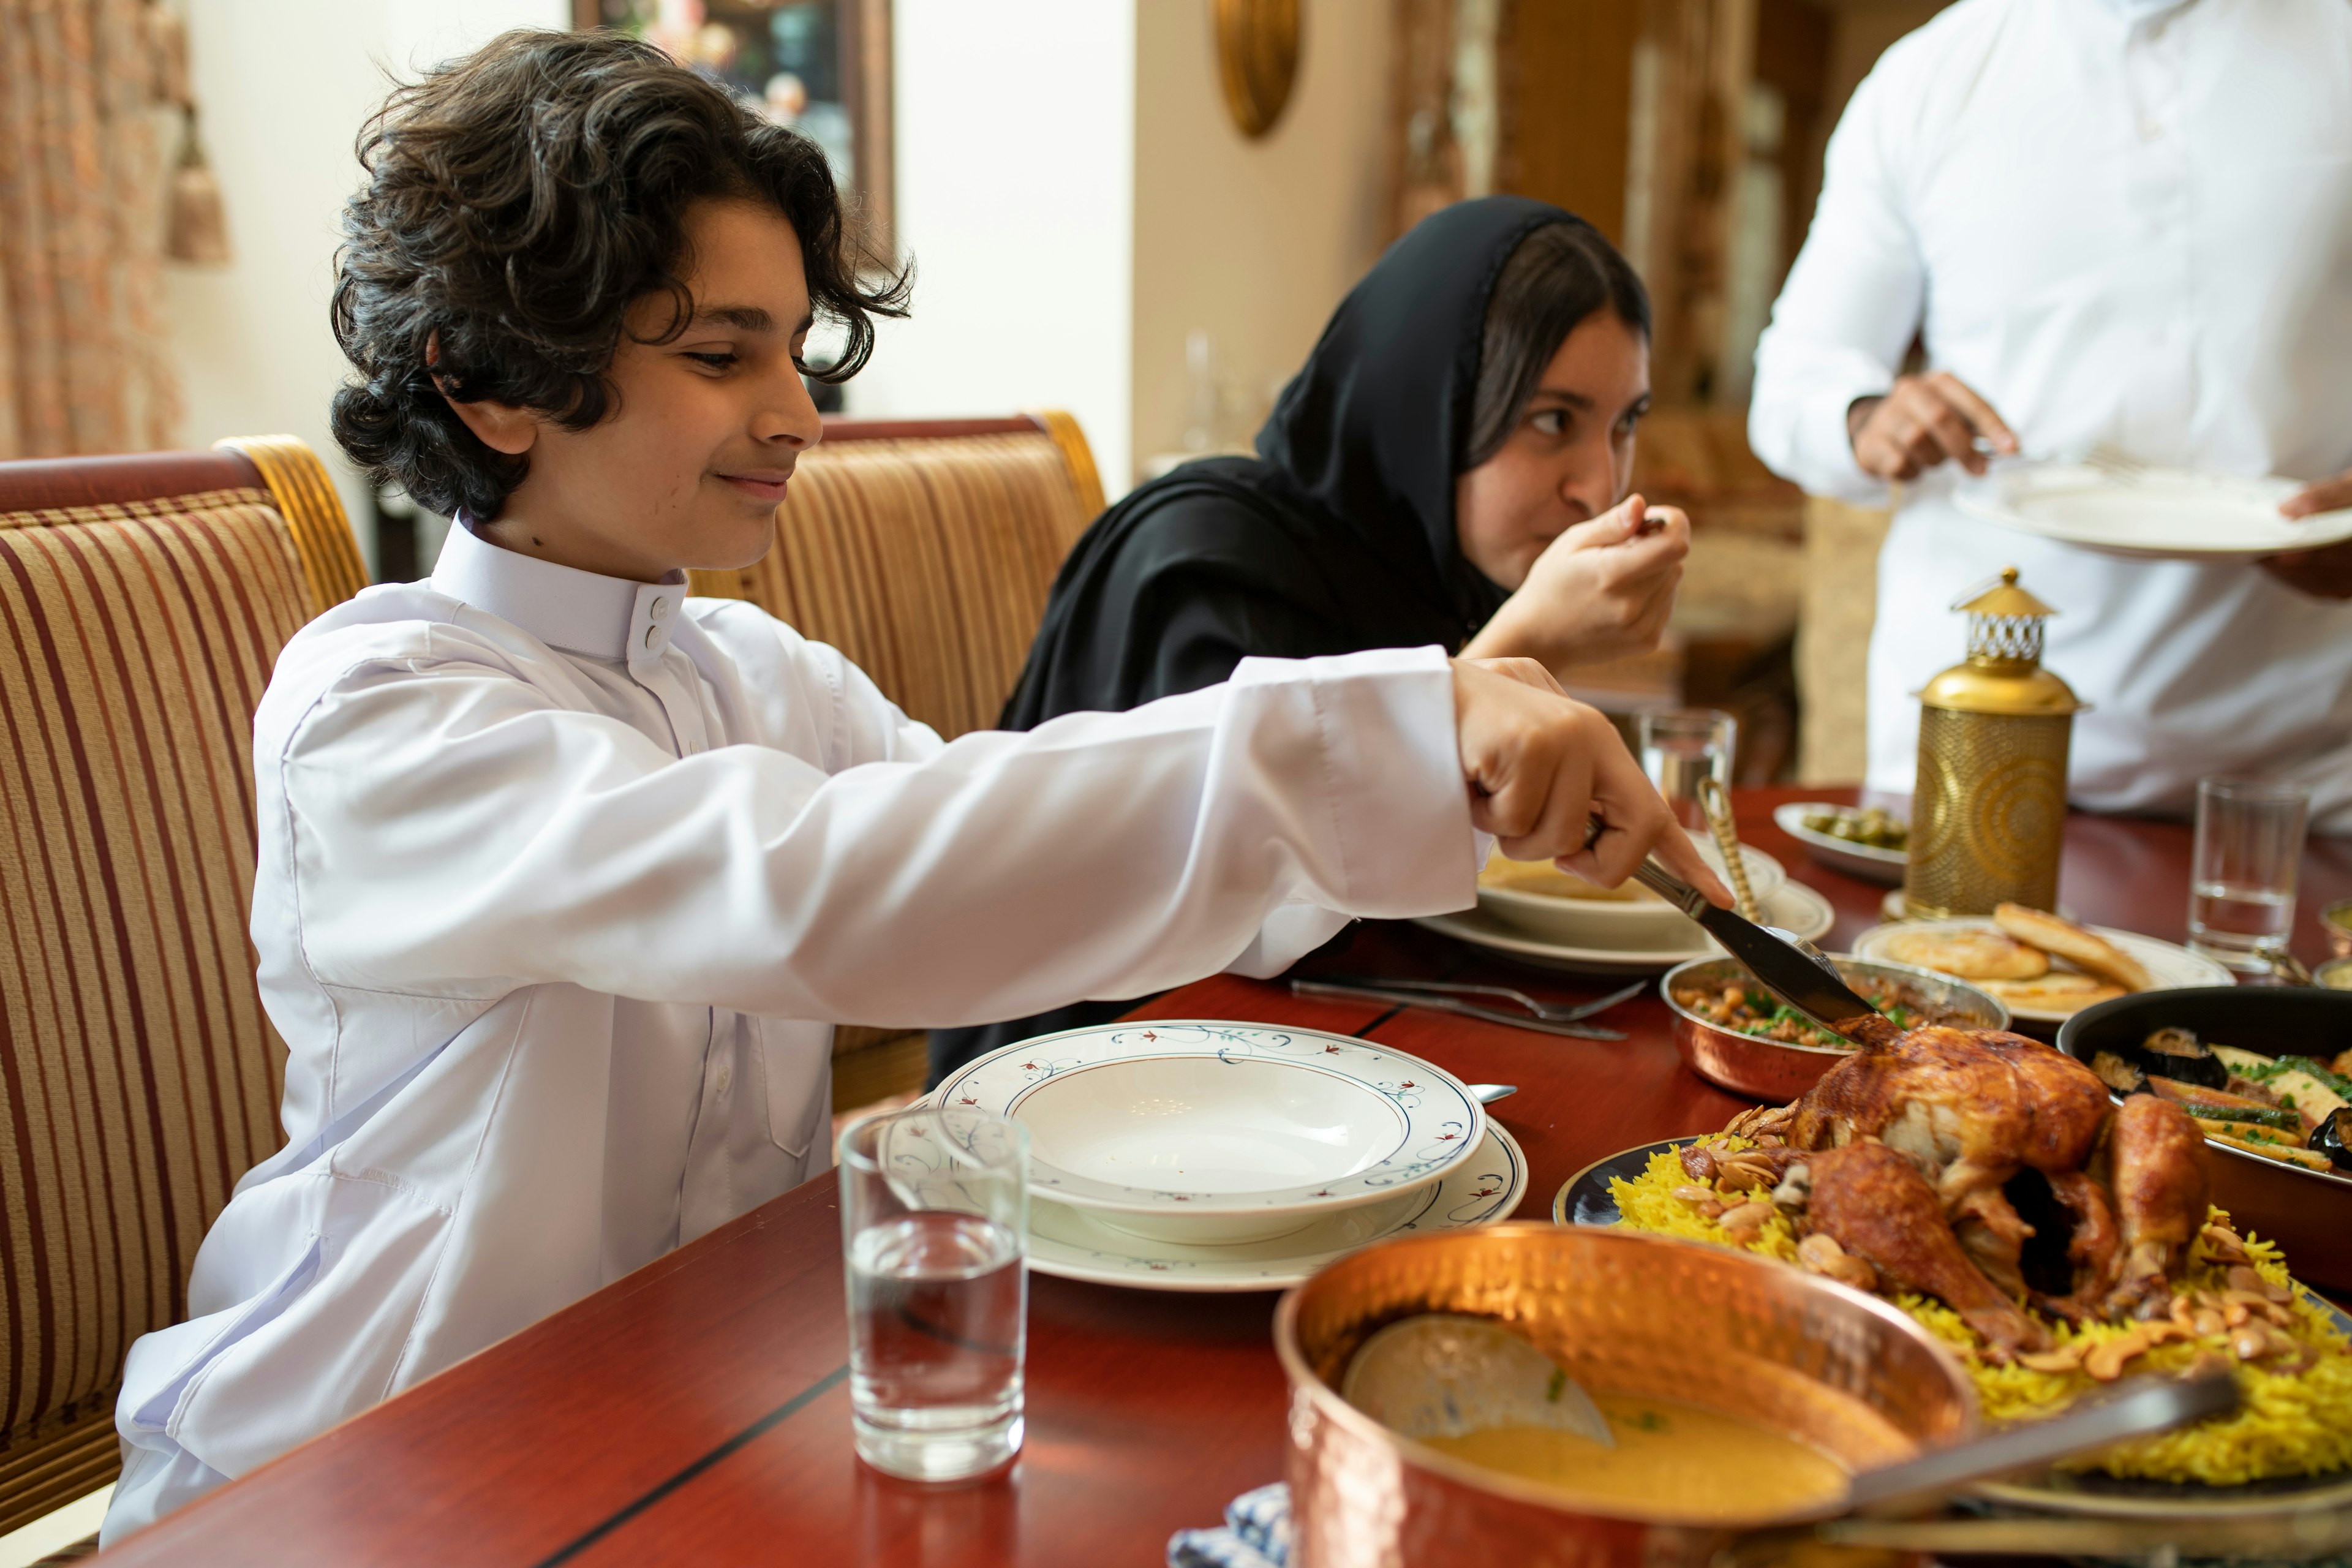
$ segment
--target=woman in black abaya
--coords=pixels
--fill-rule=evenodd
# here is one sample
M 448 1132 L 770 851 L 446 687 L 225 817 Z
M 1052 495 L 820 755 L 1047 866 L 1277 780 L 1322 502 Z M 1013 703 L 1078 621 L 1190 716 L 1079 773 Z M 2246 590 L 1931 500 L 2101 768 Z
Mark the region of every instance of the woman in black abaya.
M 1648 405 L 1648 303 L 1636 275 L 1598 231 L 1556 206 L 1496 196 L 1443 209 L 1398 241 L 1343 301 L 1257 437 L 1258 457 L 1203 458 L 1135 489 L 1095 521 L 1066 560 L 1001 727 L 1024 731 L 1067 711 L 1117 710 L 1225 680 L 1246 656 L 1308 657 L 1433 643 L 1467 657 L 1533 657 L 1555 670 L 1654 646 L 1672 603 L 1689 535 L 1682 514 L 1628 496 L 1635 424 Z M 931 1035 L 931 1080 L 1012 1039 L 1116 1018 L 1132 1004 L 1099 1001 L 1030 1018 Z

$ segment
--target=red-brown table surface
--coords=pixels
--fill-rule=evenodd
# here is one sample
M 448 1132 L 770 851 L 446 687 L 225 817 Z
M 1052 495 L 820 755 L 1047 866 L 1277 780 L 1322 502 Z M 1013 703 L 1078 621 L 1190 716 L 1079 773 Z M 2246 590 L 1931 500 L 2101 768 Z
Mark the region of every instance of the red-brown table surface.
M 222 1489 L 109 1554 L 126 1563 L 602 1564 L 761 1561 L 1156 1564 L 1172 1530 L 1216 1522 L 1228 1499 L 1283 1474 L 1285 1386 L 1268 1340 L 1274 1295 L 1158 1294 L 1032 1277 L 1026 1449 L 1012 1473 L 979 1486 L 939 1490 L 891 1481 L 862 1467 L 850 1448 L 845 1307 L 835 1180 L 829 1173 L 724 1226 Z M 1715 1128 L 1744 1104 L 1680 1068 L 1654 993 L 1611 1012 L 1622 1044 L 1562 1038 L 1429 1013 L 1297 999 L 1279 984 L 1218 976 L 1168 994 L 1139 1016 L 1246 1019 L 1359 1034 L 1429 1058 L 1466 1080 L 1518 1084 L 1495 1113 L 1526 1149 L 1532 1178 L 1519 1215 L 1542 1216 L 1560 1184 L 1588 1163 L 1640 1142 Z M 2069 825 L 2061 895 L 2084 921 L 2182 938 L 2189 838 L 2184 825 L 2075 816 Z M 1508 967 L 1410 926 L 1368 926 L 1323 968 L 1454 976 L 1486 968 L 1556 995 L 1586 994 L 1613 984 Z M 1770 807 L 1807 791 L 1741 794 L 1740 831 L 1834 903 L 1833 950 L 1875 921 L 1883 889 L 1827 871 L 1771 825 Z M 2308 963 L 2326 955 L 2315 910 L 2352 892 L 2352 842 L 2316 840 L 2306 857 L 2296 949 Z

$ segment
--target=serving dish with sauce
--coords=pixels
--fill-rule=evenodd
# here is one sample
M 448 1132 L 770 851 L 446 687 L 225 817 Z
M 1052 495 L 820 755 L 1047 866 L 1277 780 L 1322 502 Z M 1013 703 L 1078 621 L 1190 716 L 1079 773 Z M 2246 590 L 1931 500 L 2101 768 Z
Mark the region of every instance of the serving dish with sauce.
M 1277 1307 L 1275 1342 L 1292 1392 L 1289 1473 L 1296 1561 L 1333 1568 L 1472 1563 L 1701 1568 L 1742 1531 L 1822 1518 L 1840 1510 L 1849 1476 L 1976 1435 L 1978 1405 L 1963 1369 L 1932 1335 L 1887 1302 L 1762 1258 L 1687 1242 L 1618 1231 L 1514 1222 L 1475 1232 L 1407 1238 L 1363 1248 L 1327 1267 Z M 1404 1437 L 1340 1395 L 1353 1354 L 1385 1326 L 1428 1312 L 1485 1317 L 1528 1341 L 1601 1404 L 1618 1442 L 1610 1451 L 1580 1439 L 1501 1434 L 1431 1444 Z

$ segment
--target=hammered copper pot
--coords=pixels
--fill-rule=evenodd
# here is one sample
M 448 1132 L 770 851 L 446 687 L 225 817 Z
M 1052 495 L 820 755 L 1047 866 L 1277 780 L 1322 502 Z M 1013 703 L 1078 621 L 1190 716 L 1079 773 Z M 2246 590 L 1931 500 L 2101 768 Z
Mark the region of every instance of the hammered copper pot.
M 1743 1034 L 1706 1021 L 1677 1001 L 1675 992 L 1695 986 L 1714 993 L 1738 981 L 1754 984 L 1752 975 L 1736 958 L 1719 957 L 1686 961 L 1663 975 L 1659 990 L 1672 1015 L 1675 1042 L 1682 1059 L 1696 1075 L 1727 1090 L 1774 1104 L 1785 1103 L 1806 1093 L 1832 1068 L 1853 1053 L 1849 1048 L 1801 1046 Z M 2013 1021 L 2005 1004 L 1966 981 L 1914 966 L 1832 953 L 1831 959 L 1850 984 L 1874 979 L 1907 986 L 1916 996 L 1961 1027 L 2008 1029 Z
M 1372 1331 L 1402 1317 L 1441 1311 L 1492 1318 L 1528 1336 L 1591 1391 L 1642 1394 L 1713 1407 L 1801 1437 L 1859 1470 L 1973 1436 L 1978 1419 L 1975 1395 L 1961 1365 L 1907 1315 L 1874 1298 L 1758 1256 L 1621 1229 L 1520 1223 L 1382 1242 L 1341 1258 L 1283 1298 L 1276 1317 L 1276 1344 L 1291 1387 L 1289 1474 L 1297 1568 L 1429 1568 L 1440 1564 L 1523 1564 L 1544 1568 L 1701 1568 L 1745 1530 L 1800 1521 L 1799 1514 L 1724 1523 L 1587 1508 L 1563 1493 L 1485 1469 L 1400 1436 L 1346 1404 L 1335 1391 L 1352 1353 Z

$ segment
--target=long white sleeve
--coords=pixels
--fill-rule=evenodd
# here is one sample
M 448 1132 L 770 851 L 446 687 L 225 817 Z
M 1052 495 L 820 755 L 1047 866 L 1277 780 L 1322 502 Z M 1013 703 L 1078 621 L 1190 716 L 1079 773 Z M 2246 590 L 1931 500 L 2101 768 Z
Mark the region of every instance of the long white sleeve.
M 1471 832 L 1453 742 L 1451 672 L 1442 652 L 1423 648 L 1307 661 L 1245 660 L 1230 684 L 1114 715 L 1070 715 L 1026 734 L 976 732 L 917 761 L 865 762 L 835 773 L 783 749 L 737 743 L 677 758 L 618 719 L 565 708 L 488 663 L 366 660 L 338 675 L 287 742 L 281 762 L 305 963 L 328 988 L 490 997 L 530 984 L 563 981 L 640 1001 L 707 1003 L 754 1014 L 905 1026 L 948 1025 L 1033 1012 L 1088 995 L 1143 994 L 1216 971 L 1244 954 L 1277 906 L 1312 904 L 1349 916 L 1396 916 L 1465 906 L 1472 896 Z M 844 706 L 824 730 L 887 737 L 896 714 L 861 677 L 829 692 L 806 680 L 800 693 Z
M 1768 467 L 1811 492 L 1860 501 L 1883 500 L 1886 487 L 1856 466 L 1849 441 L 1847 413 L 1854 400 L 1889 391 L 1920 320 L 1926 281 L 1894 153 L 1893 105 L 1905 89 L 1906 51 L 1898 45 L 1857 89 L 1828 145 L 1824 183 L 1812 225 L 1759 343 L 1748 426 L 1749 446 Z

